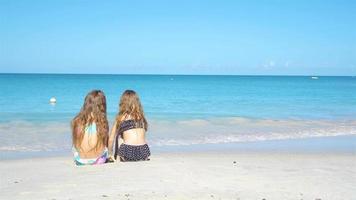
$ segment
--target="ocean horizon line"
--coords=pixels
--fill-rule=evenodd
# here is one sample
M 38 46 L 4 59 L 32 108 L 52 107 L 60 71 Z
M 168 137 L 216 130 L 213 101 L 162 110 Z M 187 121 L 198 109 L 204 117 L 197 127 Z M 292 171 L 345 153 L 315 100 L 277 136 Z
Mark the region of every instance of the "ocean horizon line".
M 265 74 L 186 74 L 182 73 L 172 74 L 167 73 L 167 74 L 162 73 L 162 74 L 156 73 L 158 74 L 152 73 L 121 73 L 123 74 L 117 73 L 41 73 L 33 72 L 35 73 L 19 72 L 20 73 L 14 72 L 0 72 L 0 75 L 94 75 L 123 76 L 230 76 L 251 77 L 356 77 L 356 75 L 322 75 L 312 74 L 308 75 L 304 74 L 284 74 L 286 75 L 280 74 L 269 74 L 271 75 Z

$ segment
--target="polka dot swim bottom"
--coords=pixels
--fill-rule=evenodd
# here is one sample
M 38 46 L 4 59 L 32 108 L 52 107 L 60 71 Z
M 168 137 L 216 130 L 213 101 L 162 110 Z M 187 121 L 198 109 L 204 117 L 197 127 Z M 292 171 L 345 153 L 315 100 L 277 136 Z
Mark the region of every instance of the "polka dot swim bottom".
M 148 160 L 148 157 L 151 155 L 149 147 L 147 144 L 141 145 L 135 145 L 121 144 L 118 151 L 118 154 L 123 161 L 139 161 Z

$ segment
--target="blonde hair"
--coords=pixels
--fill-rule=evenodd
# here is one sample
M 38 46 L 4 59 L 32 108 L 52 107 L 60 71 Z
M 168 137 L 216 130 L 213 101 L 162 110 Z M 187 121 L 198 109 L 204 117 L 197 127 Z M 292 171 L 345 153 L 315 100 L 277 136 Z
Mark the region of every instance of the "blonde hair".
M 130 116 L 133 120 L 140 121 L 142 120 L 144 127 L 145 130 L 147 131 L 148 124 L 146 119 L 144 115 L 143 107 L 142 106 L 139 98 L 136 92 L 132 90 L 125 90 L 120 99 L 119 107 L 119 111 L 116 117 L 116 126 L 117 130 L 119 128 L 122 121 L 124 121 L 127 116 Z
M 80 111 L 75 118 L 71 121 L 72 133 L 72 139 L 73 145 L 77 148 L 81 148 L 81 144 L 85 133 L 85 128 L 89 125 L 95 122 L 97 129 L 97 136 L 98 138 L 96 146 L 94 148 L 96 149 L 103 146 L 107 146 L 108 141 L 108 131 L 109 131 L 107 118 L 106 113 L 106 100 L 105 96 L 103 92 L 99 90 L 94 90 L 89 92 L 85 98 L 84 103 Z

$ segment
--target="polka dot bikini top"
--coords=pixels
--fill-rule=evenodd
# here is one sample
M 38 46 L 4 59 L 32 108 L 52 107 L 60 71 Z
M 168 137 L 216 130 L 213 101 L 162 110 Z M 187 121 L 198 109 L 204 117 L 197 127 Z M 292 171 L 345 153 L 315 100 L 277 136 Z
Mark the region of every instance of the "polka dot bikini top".
M 119 126 L 118 132 L 115 139 L 115 151 L 114 155 L 116 159 L 118 151 L 118 140 L 119 138 L 123 133 L 124 132 L 131 129 L 140 128 L 145 128 L 145 126 L 143 120 L 135 121 L 137 120 L 125 120 L 120 123 L 120 128 Z
M 137 120 L 126 120 L 121 122 L 120 127 L 118 130 L 118 135 L 120 135 L 124 132 L 131 129 L 140 128 L 145 128 L 144 125 L 143 120 L 135 121 Z

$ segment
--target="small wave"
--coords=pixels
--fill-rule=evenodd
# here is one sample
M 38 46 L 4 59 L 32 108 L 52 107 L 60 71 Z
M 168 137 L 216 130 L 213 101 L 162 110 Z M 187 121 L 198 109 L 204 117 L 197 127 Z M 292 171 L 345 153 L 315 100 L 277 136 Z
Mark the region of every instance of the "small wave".
M 291 139 L 298 139 L 316 137 L 322 137 L 348 135 L 356 135 L 356 120 L 338 121 L 316 120 L 285 120 L 263 119 L 254 119 L 237 117 L 235 118 L 219 118 L 207 120 L 191 120 L 180 122 L 167 122 L 157 121 L 153 124 L 151 140 L 151 144 L 159 146 L 172 145 L 214 144 L 221 143 L 246 142 Z
M 70 148 L 70 141 L 71 139 L 69 123 L 51 122 L 39 123 L 41 122 L 15 121 L 10 121 L 12 122 L 0 123 L 0 151 L 32 152 L 45 151 L 56 151 L 59 149 L 66 149 Z
M 246 142 L 272 140 L 295 139 L 318 137 L 349 135 L 356 135 L 356 120 L 332 121 L 334 120 L 295 120 L 287 119 L 283 120 L 267 119 L 256 119 L 235 117 L 229 118 L 200 119 L 184 120 L 157 120 L 153 119 L 149 121 L 149 130 L 147 134 L 149 145 L 156 146 L 189 145 L 198 144 L 210 144 L 240 142 Z M 71 146 L 71 133 L 69 123 L 59 122 L 47 122 L 37 123 L 25 121 L 11 121 L 13 122 L 0 123 L 0 152 L 32 152 L 47 151 L 70 150 Z

